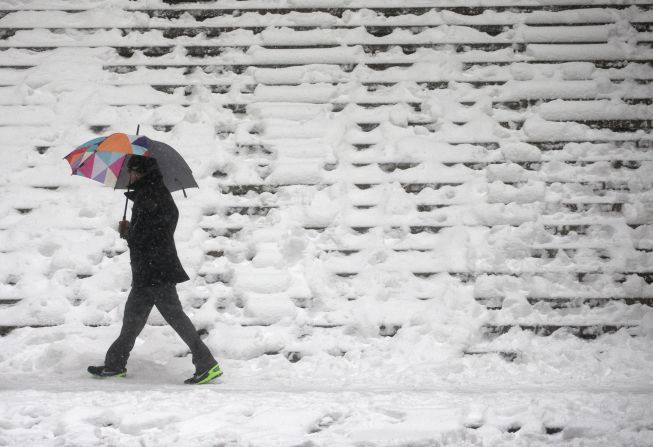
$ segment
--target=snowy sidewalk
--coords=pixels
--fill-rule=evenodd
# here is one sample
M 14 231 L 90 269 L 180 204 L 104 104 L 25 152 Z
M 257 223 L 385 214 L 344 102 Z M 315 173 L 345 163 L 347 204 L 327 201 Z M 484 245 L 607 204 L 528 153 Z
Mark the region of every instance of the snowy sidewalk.
M 0 396 L 0 446 L 11 446 L 349 446 L 522 445 L 653 446 L 653 390 L 634 387 L 585 389 L 578 391 L 560 385 L 551 388 L 518 386 L 493 389 L 471 384 L 467 387 L 421 389 L 373 388 L 330 389 L 318 386 L 289 387 L 282 383 L 258 384 L 252 387 L 230 384 L 229 378 L 218 384 L 200 387 L 145 382 L 144 377 L 101 381 L 80 376 L 68 380 L 49 382 L 43 378 L 25 377 L 4 379 Z M 168 381 L 165 376 L 153 380 L 159 382 Z
M 194 369 L 182 343 L 169 327 L 147 327 L 131 355 L 126 379 L 96 379 L 85 373 L 88 364 L 101 364 L 105 350 L 118 330 L 117 326 L 93 328 L 72 324 L 59 327 L 17 330 L 0 339 L 0 447 L 91 446 L 207 446 L 305 446 L 505 446 L 653 446 L 653 382 L 651 378 L 650 349 L 644 338 L 627 339 L 614 346 L 615 337 L 574 345 L 575 337 L 565 343 L 562 351 L 540 348 L 536 336 L 529 339 L 532 347 L 525 360 L 506 362 L 498 356 L 462 356 L 446 344 L 401 342 L 401 335 L 388 339 L 364 339 L 344 357 L 315 353 L 292 364 L 281 354 L 255 355 L 254 348 L 224 332 L 219 342 L 241 351 L 216 350 L 225 374 L 218 383 L 204 386 L 187 386 L 182 383 Z

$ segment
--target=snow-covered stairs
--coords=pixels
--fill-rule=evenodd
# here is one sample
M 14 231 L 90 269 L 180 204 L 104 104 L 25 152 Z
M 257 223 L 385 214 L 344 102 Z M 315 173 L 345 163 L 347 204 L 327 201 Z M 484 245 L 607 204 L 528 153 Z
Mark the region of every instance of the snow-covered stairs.
M 510 361 L 531 345 L 524 332 L 551 337 L 551 343 L 565 343 L 564 331 L 584 338 L 650 336 L 653 298 L 652 152 L 653 10 L 648 2 L 498 0 L 471 7 L 455 1 L 305 1 L 299 6 L 280 1 L 173 2 L 119 1 L 108 7 L 90 0 L 56 3 L 34 0 L 9 3 L 0 13 L 0 141 L 12 160 L 0 186 L 5 217 L 0 220 L 0 324 L 3 335 L 15 327 L 81 322 L 88 325 L 116 324 L 129 280 L 124 243 L 117 238 L 108 209 L 121 207 L 116 194 L 66 177 L 62 155 L 96 134 L 136 129 L 177 146 L 192 165 L 201 188 L 178 200 L 182 215 L 177 244 L 193 281 L 180 287 L 181 299 L 213 341 L 227 334 L 255 346 L 225 353 L 237 357 L 282 354 L 295 363 L 305 355 L 326 353 L 337 358 L 360 348 L 361 339 L 423 335 L 450 344 L 457 353 L 497 352 Z

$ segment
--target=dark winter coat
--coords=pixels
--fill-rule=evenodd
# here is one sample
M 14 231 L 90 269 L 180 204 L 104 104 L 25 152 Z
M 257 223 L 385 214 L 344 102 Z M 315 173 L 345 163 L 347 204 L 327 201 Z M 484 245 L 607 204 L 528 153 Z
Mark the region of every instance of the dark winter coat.
M 176 284 L 190 279 L 184 270 L 178 257 L 174 239 L 174 234 L 178 220 L 179 212 L 170 193 L 163 183 L 161 174 L 157 169 L 147 173 L 132 185 L 133 190 L 124 194 L 133 201 L 132 216 L 128 232 L 126 237 L 130 251 L 133 287 L 144 287 L 165 284 Z

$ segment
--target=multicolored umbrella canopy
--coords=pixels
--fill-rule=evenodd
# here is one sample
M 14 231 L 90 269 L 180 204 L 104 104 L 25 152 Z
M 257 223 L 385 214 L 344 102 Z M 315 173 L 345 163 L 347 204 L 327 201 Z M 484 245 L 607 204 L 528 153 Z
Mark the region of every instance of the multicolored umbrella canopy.
M 123 165 L 127 157 L 133 155 L 148 156 L 150 140 L 144 136 L 135 136 L 122 133 L 115 133 L 108 136 L 96 138 L 81 145 L 64 157 L 70 165 L 73 175 L 79 175 L 100 182 L 107 186 L 115 187 Z
M 183 190 L 185 196 L 185 189 L 198 187 L 191 169 L 183 158 L 174 148 L 163 142 L 150 139 L 143 135 L 129 135 L 122 133 L 115 133 L 105 137 L 100 137 L 82 144 L 65 157 L 70 165 L 73 174 L 89 178 L 116 189 L 129 189 L 130 184 L 125 162 L 133 155 L 139 155 L 156 159 L 165 186 L 171 192 Z

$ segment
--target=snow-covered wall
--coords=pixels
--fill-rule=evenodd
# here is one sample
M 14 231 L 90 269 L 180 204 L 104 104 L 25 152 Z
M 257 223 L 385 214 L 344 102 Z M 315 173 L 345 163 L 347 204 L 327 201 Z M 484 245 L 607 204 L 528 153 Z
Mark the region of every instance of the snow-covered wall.
M 653 115 L 653 12 L 649 1 L 591 1 L 521 0 L 453 1 L 312 1 L 254 0 L 218 2 L 3 0 L 0 4 L 0 320 L 3 334 L 18 326 L 118 326 L 131 282 L 127 246 L 115 230 L 124 204 L 120 193 L 71 175 L 63 156 L 85 140 L 112 132 L 141 133 L 174 146 L 189 162 L 201 188 L 174 195 L 182 216 L 176 236 L 180 257 L 192 280 L 178 286 L 182 302 L 219 358 L 248 361 L 266 355 L 284 356 L 301 367 L 356 361 L 373 371 L 378 356 L 405 362 L 482 362 L 474 353 L 499 352 L 507 359 L 542 360 L 573 349 L 585 375 L 609 367 L 652 364 L 644 355 L 653 335 L 653 138 L 650 132 Z M 608 349 L 608 366 L 595 360 Z M 160 326 L 162 318 L 153 313 L 150 322 Z M 600 338 L 600 344 L 573 337 Z M 13 367 L 30 368 L 16 359 Z

